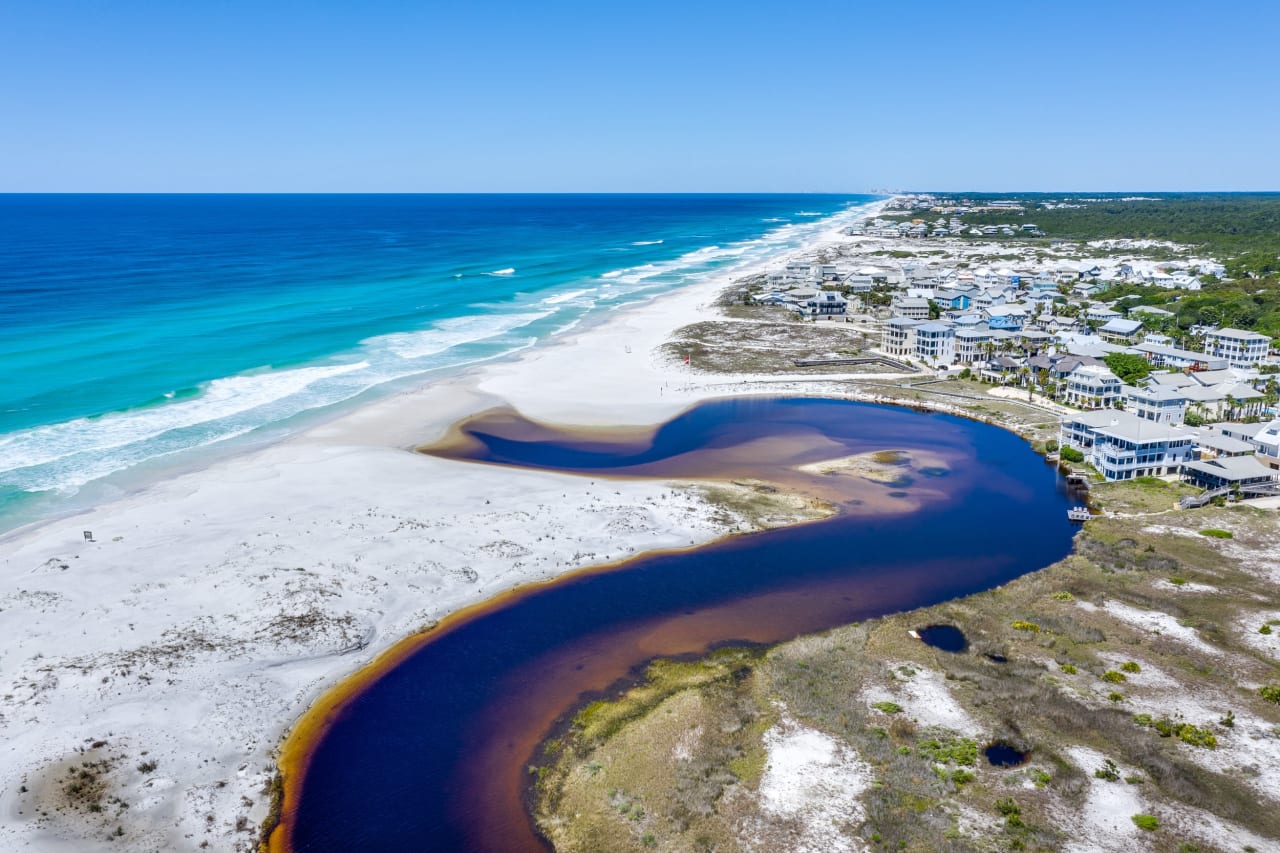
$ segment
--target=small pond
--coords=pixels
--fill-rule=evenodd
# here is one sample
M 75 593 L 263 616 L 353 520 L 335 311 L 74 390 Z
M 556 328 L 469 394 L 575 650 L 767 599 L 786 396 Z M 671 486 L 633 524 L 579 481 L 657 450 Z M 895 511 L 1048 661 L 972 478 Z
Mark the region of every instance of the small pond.
M 1014 767 L 1022 765 L 1028 760 L 1029 752 L 1022 751 L 1003 741 L 996 741 L 987 745 L 982 751 L 989 764 L 996 767 Z
M 919 629 L 915 632 L 919 639 L 927 645 L 945 651 L 955 653 L 965 652 L 969 644 L 963 632 L 957 627 L 950 625 L 932 625 L 927 627 Z

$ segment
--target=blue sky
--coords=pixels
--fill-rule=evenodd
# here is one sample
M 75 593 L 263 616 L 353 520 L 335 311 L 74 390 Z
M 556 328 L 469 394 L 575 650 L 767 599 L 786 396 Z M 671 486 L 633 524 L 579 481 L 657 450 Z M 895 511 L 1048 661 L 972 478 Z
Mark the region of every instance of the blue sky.
M 1280 190 L 1280 53 L 1280 4 L 1184 2 L 788 2 L 417 2 L 22 2 L 7 0 L 0 13 L 0 191 L 857 191 L 875 188 L 1101 190 Z

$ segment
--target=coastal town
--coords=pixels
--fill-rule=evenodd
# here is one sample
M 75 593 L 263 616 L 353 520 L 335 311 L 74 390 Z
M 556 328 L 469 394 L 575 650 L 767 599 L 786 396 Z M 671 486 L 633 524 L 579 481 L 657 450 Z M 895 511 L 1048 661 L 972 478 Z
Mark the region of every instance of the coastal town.
M 1141 257 L 1142 241 L 1100 241 L 1080 247 L 1059 242 L 1047 251 L 991 242 L 995 239 L 1046 235 L 1033 225 L 966 227 L 963 218 L 970 210 L 928 196 L 895 198 L 885 212 L 919 214 L 899 222 L 881 215 L 845 229 L 847 241 L 814 262 L 795 261 L 756 279 L 747 300 L 811 323 L 854 323 L 872 346 L 854 356 L 826 360 L 853 364 L 877 355 L 911 373 L 981 382 L 1054 413 L 1061 420 L 1055 450 L 1064 462 L 1084 464 L 1107 482 L 1152 476 L 1181 479 L 1219 495 L 1260 497 L 1280 494 L 1280 418 L 1277 411 L 1280 358 L 1275 340 L 1254 330 L 1195 323 L 1183 329 L 1174 310 L 1144 304 L 1134 291 L 1195 292 L 1227 275 L 1224 263 L 1188 252 L 1164 261 Z M 1008 211 L 1008 203 L 984 210 Z
M 359 408 L 279 443 L 229 458 L 10 538 L 5 556 L 8 706 L 0 720 L 8 745 L 0 847 L 35 850 L 50 842 L 76 849 L 280 849 L 314 722 L 330 719 L 352 681 L 480 604 L 587 569 L 659 552 L 696 553 L 717 540 L 831 519 L 842 510 L 768 477 L 611 477 L 473 463 L 414 451 L 479 413 L 595 429 L 640 436 L 711 401 L 785 396 L 910 408 L 923 433 L 956 433 L 950 414 L 990 422 L 1022 452 L 1021 462 L 989 464 L 991 478 L 1040 474 L 1064 487 L 1050 514 L 1075 540 L 1064 559 L 987 591 L 889 615 L 833 617 L 833 629 L 762 649 L 719 649 L 701 663 L 702 643 L 644 650 L 662 678 L 615 691 L 630 662 L 594 682 L 606 695 L 587 709 L 555 705 L 570 723 L 593 713 L 602 724 L 548 737 L 515 771 L 542 784 L 533 811 L 540 830 L 563 850 L 706 849 L 704 835 L 727 849 L 877 849 L 880 837 L 909 850 L 986 850 L 989 837 L 1042 850 L 1170 849 L 1176 838 L 1210 850 L 1274 850 L 1280 818 L 1239 804 L 1274 802 L 1280 786 L 1280 717 L 1276 717 L 1276 473 L 1274 335 L 1228 323 L 1183 323 L 1187 298 L 1229 275 L 1229 258 L 1129 239 L 1088 246 L 1012 227 L 979 236 L 918 229 L 926 198 L 903 196 L 851 212 L 794 249 L 721 271 L 548 342 Z M 892 434 L 876 440 L 875 451 L 822 464 L 812 478 L 857 489 L 852 518 L 904 517 L 966 481 L 962 470 Z M 968 648 L 957 654 L 928 647 L 916 635 L 935 623 L 962 629 Z M 792 444 L 746 442 L 739 457 L 759 466 Z M 1023 757 L 1000 767 L 977 752 L 981 743 L 1007 744 Z M 1076 528 L 1061 517 L 1072 499 L 1088 503 L 1089 521 Z M 1157 312 L 1123 294 L 1162 294 Z M 1039 454 L 1070 469 L 1069 480 L 1041 467 Z M 967 577 L 974 554 L 942 561 Z M 955 540 L 931 525 L 926 539 L 945 549 Z M 1018 501 L 991 522 L 1023 517 Z

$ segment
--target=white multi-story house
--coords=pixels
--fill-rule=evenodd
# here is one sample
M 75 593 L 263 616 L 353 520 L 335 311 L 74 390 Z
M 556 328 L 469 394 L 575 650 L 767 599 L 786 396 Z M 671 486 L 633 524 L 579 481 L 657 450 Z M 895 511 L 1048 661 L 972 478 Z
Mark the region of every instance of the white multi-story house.
M 951 325 L 935 322 L 927 322 L 915 327 L 915 356 L 933 366 L 948 365 L 955 361 L 956 330 Z
M 1068 404 L 1083 408 L 1095 409 L 1102 408 L 1115 408 L 1122 398 L 1122 383 L 1109 368 L 1102 365 L 1082 365 L 1071 372 L 1066 378 L 1066 385 L 1062 395 Z
M 1183 465 L 1192 458 L 1194 435 L 1185 429 L 1142 419 L 1128 413 L 1098 411 L 1073 415 L 1063 421 L 1060 427 L 1059 440 L 1061 445 L 1074 447 L 1084 453 L 1087 461 L 1109 481 L 1126 480 L 1137 477 L 1179 473 Z
M 1258 364 L 1265 360 L 1272 339 L 1259 333 L 1230 328 L 1225 328 L 1205 333 L 1205 350 L 1207 354 L 1227 359 L 1232 366 L 1248 366 Z
M 1256 446 L 1258 459 L 1271 469 L 1280 470 L 1280 419 L 1276 419 L 1262 427 L 1254 436 L 1250 443 Z
M 929 300 L 921 298 L 903 298 L 896 303 L 895 310 L 899 315 L 910 319 L 920 320 L 924 320 L 928 319 L 930 311 Z
M 1124 386 L 1125 409 L 1142 419 L 1173 425 L 1181 425 L 1184 421 L 1188 401 L 1186 395 L 1176 388 L 1154 384 L 1149 387 L 1138 387 Z
M 882 332 L 881 350 L 887 355 L 900 358 L 915 357 L 915 328 L 922 322 L 904 317 L 894 317 L 885 322 Z
M 1225 369 L 1229 365 L 1226 359 L 1212 357 L 1205 353 L 1185 350 L 1152 340 L 1157 337 L 1149 335 L 1143 341 L 1132 348 L 1141 353 L 1156 367 L 1172 367 L 1197 371 Z
M 974 364 L 988 359 L 988 345 L 994 340 L 994 336 L 989 328 L 960 328 L 955 331 L 955 361 L 962 364 Z

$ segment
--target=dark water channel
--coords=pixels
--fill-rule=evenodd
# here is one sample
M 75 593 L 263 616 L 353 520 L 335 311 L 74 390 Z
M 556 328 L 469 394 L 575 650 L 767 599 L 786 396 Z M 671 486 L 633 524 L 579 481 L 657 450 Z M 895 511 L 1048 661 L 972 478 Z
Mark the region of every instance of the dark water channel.
M 1060 477 L 1017 436 L 979 422 L 897 408 L 818 399 L 743 399 L 703 404 L 658 429 L 596 434 L 562 432 L 526 423 L 509 413 L 477 418 L 435 452 L 476 461 L 605 475 L 768 479 L 807 489 L 839 504 L 842 511 L 826 521 L 738 537 L 695 550 L 654 554 L 520 591 L 444 624 L 395 665 L 366 679 L 311 735 L 302 761 L 287 770 L 284 824 L 272 848 L 302 851 L 529 851 L 546 849 L 530 824 L 521 800 L 536 747 L 551 727 L 586 697 L 613 688 L 653 657 L 695 653 L 727 641 L 770 642 L 985 590 L 1058 560 L 1068 552 L 1073 531 L 1065 515 L 1072 502 Z M 797 474 L 795 464 L 888 449 L 908 451 L 892 484 L 843 475 Z

